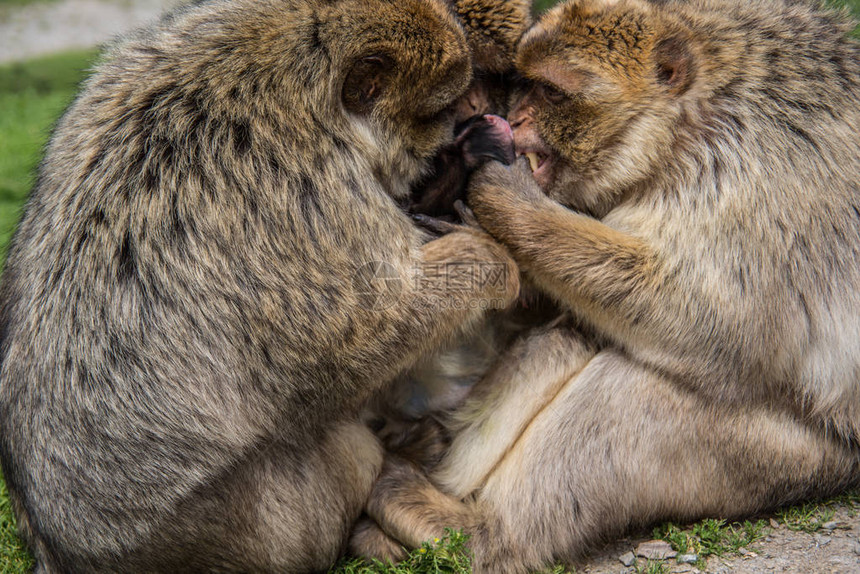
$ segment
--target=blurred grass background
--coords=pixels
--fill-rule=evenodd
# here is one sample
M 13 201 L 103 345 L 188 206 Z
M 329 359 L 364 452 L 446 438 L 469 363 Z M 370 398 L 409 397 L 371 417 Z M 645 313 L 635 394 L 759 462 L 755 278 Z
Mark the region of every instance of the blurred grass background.
M 72 99 L 79 83 L 95 55 L 94 51 L 81 52 L 69 52 L 20 63 L 16 63 L 0 66 L 0 144 L 0 260 L 5 260 L 5 250 L 20 213 L 20 209 L 32 183 L 32 176 L 43 146 L 53 123 Z
M 4 260 L 8 243 L 33 180 L 34 171 L 53 124 L 73 98 L 79 84 L 97 54 L 94 50 L 68 52 L 18 63 L 0 65 L 0 261 Z M 22 574 L 32 569 L 31 559 L 17 537 L 5 485 L 0 478 L 0 573 Z M 35 0 L 0 0 L 0 7 L 12 7 L 29 3 Z M 554 4 L 556 0 L 535 0 L 535 8 L 540 11 Z M 854 13 L 860 15 L 860 0 L 846 0 Z

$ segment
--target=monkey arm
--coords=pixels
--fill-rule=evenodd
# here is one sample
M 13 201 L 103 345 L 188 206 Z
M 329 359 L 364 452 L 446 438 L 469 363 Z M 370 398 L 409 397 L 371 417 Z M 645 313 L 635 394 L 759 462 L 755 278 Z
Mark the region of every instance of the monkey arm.
M 504 247 L 483 231 L 460 227 L 459 229 L 423 245 L 417 260 L 402 262 L 405 268 L 398 265 L 398 269 L 411 273 L 410 277 L 401 276 L 398 282 L 402 289 L 394 303 L 389 307 L 370 312 L 366 322 L 377 324 L 378 345 L 362 344 L 356 351 L 367 361 L 369 357 L 384 369 L 384 373 L 377 372 L 376 376 L 391 376 L 414 363 L 418 355 L 437 348 L 486 313 L 487 308 L 507 308 L 519 295 L 519 271 L 513 259 Z M 369 286 L 377 302 L 379 283 L 371 281 Z
M 397 457 L 388 456 L 384 464 L 380 476 L 374 486 L 367 505 L 367 513 L 374 519 L 384 532 L 409 548 L 418 548 L 424 541 L 443 536 L 445 528 L 463 529 L 471 532 L 478 521 L 475 511 L 462 502 L 440 491 L 414 466 Z
M 569 210 L 545 196 L 530 175 L 524 159 L 509 168 L 493 162 L 477 173 L 471 184 L 469 202 L 479 221 L 491 234 L 508 247 L 523 271 L 529 275 L 538 286 L 565 303 L 611 335 L 622 332 L 655 318 L 661 290 L 665 288 L 668 276 L 657 253 L 641 240 L 616 230 L 595 219 Z

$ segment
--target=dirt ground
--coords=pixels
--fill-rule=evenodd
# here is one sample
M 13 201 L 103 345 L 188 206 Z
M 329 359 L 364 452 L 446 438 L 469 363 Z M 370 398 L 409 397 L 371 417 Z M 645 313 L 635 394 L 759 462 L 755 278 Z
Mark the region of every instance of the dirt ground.
M 673 574 L 697 574 L 703 572 L 717 574 L 851 574 L 860 573 L 860 516 L 857 509 L 841 506 L 827 525 L 835 528 L 822 528 L 814 533 L 791 530 L 783 524 L 778 524 L 772 518 L 765 538 L 748 546 L 746 555 L 711 556 L 707 560 L 707 567 L 703 570 L 689 564 L 679 564 L 676 559 L 665 560 L 666 572 Z M 628 574 L 637 572 L 637 567 L 644 573 L 647 560 L 639 557 L 637 564 L 625 567 L 619 559 L 627 553 L 635 550 L 639 544 L 650 539 L 649 532 L 636 536 L 613 542 L 576 566 L 575 574 Z

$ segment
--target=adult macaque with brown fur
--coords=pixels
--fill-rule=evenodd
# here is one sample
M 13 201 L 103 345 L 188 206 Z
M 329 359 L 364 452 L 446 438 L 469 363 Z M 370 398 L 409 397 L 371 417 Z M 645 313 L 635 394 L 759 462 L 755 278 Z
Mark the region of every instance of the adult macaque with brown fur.
M 302 572 L 327 569 L 343 549 L 382 463 L 382 445 L 358 419 L 362 406 L 403 371 L 482 316 L 481 299 L 514 300 L 518 291 L 518 270 L 503 248 L 481 231 L 462 229 L 433 241 L 397 206 L 453 131 L 450 107 L 468 88 L 472 69 L 465 35 L 446 4 L 436 0 L 231 0 L 187 5 L 110 49 L 55 130 L 8 257 L 0 293 L 0 456 L 19 525 L 36 558 L 36 572 L 176 572 L 185 571 Z M 500 281 L 411 281 L 425 269 L 444 269 L 450 263 L 501 268 Z
M 847 35 L 855 23 L 816 5 L 776 0 L 691 0 L 663 2 L 582 0 L 569 2 L 550 11 L 520 42 L 516 67 L 533 85 L 510 116 L 520 160 L 513 168 L 491 163 L 474 178 L 468 199 L 480 223 L 509 249 L 529 279 L 564 304 L 597 336 L 585 339 L 572 327 L 550 327 L 515 346 L 477 387 L 459 416 L 464 426 L 438 470 L 426 479 L 411 465 L 389 459 L 368 510 L 390 535 L 411 546 L 439 534 L 445 526 L 464 528 L 471 537 L 476 572 L 526 572 L 556 560 L 571 561 L 595 543 L 635 526 L 666 519 L 685 521 L 708 516 L 735 518 L 809 497 L 828 495 L 860 483 L 860 137 L 860 44 Z

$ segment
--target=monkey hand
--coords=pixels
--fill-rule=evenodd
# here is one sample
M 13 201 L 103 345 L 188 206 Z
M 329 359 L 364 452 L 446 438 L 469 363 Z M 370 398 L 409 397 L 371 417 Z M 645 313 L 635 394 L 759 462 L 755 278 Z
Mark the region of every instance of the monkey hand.
M 435 217 L 421 213 L 413 214 L 412 218 L 418 226 L 430 232 L 438 237 L 458 230 L 464 227 L 470 228 L 481 229 L 480 225 L 474 215 L 472 211 L 461 199 L 454 201 L 453 208 L 455 212 L 460 219 L 461 223 L 452 222 L 442 218 Z
M 433 236 L 438 237 L 454 232 L 463 227 L 456 223 L 440 218 L 421 213 L 411 215 L 414 222 L 423 229 L 430 232 Z
M 451 292 L 444 296 L 459 297 L 474 297 L 498 300 L 502 307 L 506 307 L 516 301 L 519 295 L 520 275 L 519 269 L 508 250 L 484 230 L 459 224 L 455 231 L 425 244 L 423 262 L 430 264 L 431 269 L 438 269 L 440 264 L 444 265 L 445 273 L 452 272 L 443 282 L 446 290 Z M 469 272 L 456 274 L 457 270 Z
M 471 179 L 468 191 L 468 203 L 480 225 L 497 238 L 504 234 L 504 227 L 510 223 L 510 218 L 525 210 L 538 208 L 545 202 L 550 201 L 543 193 L 532 177 L 528 161 L 525 157 L 520 157 L 513 165 L 507 166 L 497 161 L 489 162 L 476 171 Z

